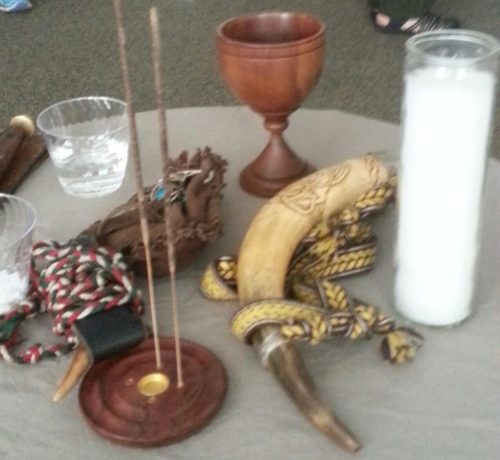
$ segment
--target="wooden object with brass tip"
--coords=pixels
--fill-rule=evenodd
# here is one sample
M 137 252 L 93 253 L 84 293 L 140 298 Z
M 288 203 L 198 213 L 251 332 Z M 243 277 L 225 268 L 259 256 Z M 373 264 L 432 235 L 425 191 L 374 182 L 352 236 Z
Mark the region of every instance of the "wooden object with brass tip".
M 29 174 L 38 166 L 43 162 L 48 155 L 45 146 L 42 136 L 35 133 L 36 129 L 33 121 L 28 115 L 17 115 L 10 120 L 9 127 L 0 133 L 0 192 L 3 193 L 13 194 Z
M 217 30 L 216 41 L 219 65 L 223 76 L 230 89 L 239 100 L 264 117 L 264 127 L 270 134 L 270 140 L 260 155 L 240 173 L 240 184 L 245 191 L 258 196 L 270 197 L 290 183 L 312 172 L 314 168 L 295 154 L 283 138 L 283 131 L 288 127 L 288 118 L 300 105 L 316 84 L 322 71 L 325 47 L 325 27 L 319 19 L 304 13 L 280 12 L 266 12 L 237 17 L 229 20 L 220 25 Z
M 14 117 L 10 120 L 9 127 L 0 133 L 0 179 L 4 179 L 12 162 L 16 155 L 24 139 L 33 135 L 35 131 L 35 127 L 31 118 L 25 115 L 19 115 Z

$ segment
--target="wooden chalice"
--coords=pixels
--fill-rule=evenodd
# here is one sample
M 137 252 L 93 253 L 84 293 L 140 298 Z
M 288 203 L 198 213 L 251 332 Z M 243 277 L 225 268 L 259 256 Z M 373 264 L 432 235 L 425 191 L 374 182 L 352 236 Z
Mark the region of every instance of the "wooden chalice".
M 264 12 L 232 18 L 226 21 L 217 28 L 216 41 L 219 64 L 225 81 L 233 93 L 239 100 L 264 117 L 264 127 L 270 134 L 270 140 L 264 149 L 256 159 L 244 168 L 240 174 L 240 184 L 245 191 L 258 196 L 271 197 L 288 184 L 313 171 L 312 167 L 293 152 L 283 138 L 283 131 L 288 127 L 288 118 L 300 105 L 317 83 L 323 67 L 325 46 L 325 26 L 319 19 L 304 13 L 288 12 Z

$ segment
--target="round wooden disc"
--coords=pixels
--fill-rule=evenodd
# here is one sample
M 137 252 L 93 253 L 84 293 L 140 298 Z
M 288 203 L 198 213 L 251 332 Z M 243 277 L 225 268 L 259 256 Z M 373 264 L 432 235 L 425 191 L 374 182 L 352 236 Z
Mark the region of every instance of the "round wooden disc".
M 125 445 L 145 447 L 165 445 L 179 441 L 195 433 L 204 427 L 218 411 L 224 399 L 227 387 L 227 379 L 225 370 L 218 358 L 205 348 L 191 341 L 181 340 L 181 349 L 184 386 L 177 389 L 177 378 L 175 354 L 175 343 L 173 338 L 160 338 L 160 347 L 163 367 L 162 371 L 171 382 L 166 391 L 157 396 L 147 397 L 139 392 L 138 383 L 144 376 L 157 371 L 153 339 L 148 339 L 125 354 L 118 357 L 103 361 L 92 366 L 84 378 L 80 387 L 79 396 L 80 406 L 86 420 L 99 434 L 108 439 Z

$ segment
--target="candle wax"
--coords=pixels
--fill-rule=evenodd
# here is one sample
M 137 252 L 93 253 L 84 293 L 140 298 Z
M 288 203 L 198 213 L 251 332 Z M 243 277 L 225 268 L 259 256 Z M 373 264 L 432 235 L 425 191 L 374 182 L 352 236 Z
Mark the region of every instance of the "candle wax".
M 437 68 L 418 69 L 406 75 L 403 140 L 401 156 L 400 184 L 398 194 L 399 221 L 396 254 L 397 269 L 395 287 L 395 307 L 408 318 L 424 324 L 442 326 L 458 323 L 469 315 L 474 291 L 475 265 L 479 242 L 479 228 L 482 186 L 488 147 L 490 121 L 492 114 L 495 81 L 491 74 L 476 70 Z

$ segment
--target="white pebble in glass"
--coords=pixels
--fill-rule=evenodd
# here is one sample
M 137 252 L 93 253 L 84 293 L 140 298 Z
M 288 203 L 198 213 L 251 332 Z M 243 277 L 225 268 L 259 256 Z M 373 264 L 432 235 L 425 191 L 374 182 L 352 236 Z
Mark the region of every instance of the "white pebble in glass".
M 450 30 L 420 34 L 407 41 L 407 48 L 403 110 L 403 137 L 398 196 L 398 212 L 399 218 L 396 254 L 395 307 L 406 317 L 418 323 L 436 326 L 447 326 L 459 323 L 470 315 L 475 291 L 475 270 L 479 244 L 480 219 L 484 172 L 486 166 L 495 95 L 496 70 L 500 44 L 495 38 L 478 32 Z
M 16 196 L 0 193 L 0 315 L 8 313 L 16 308 L 19 302 L 24 299 L 28 291 L 31 257 L 32 235 L 36 222 L 36 212 L 30 203 Z

